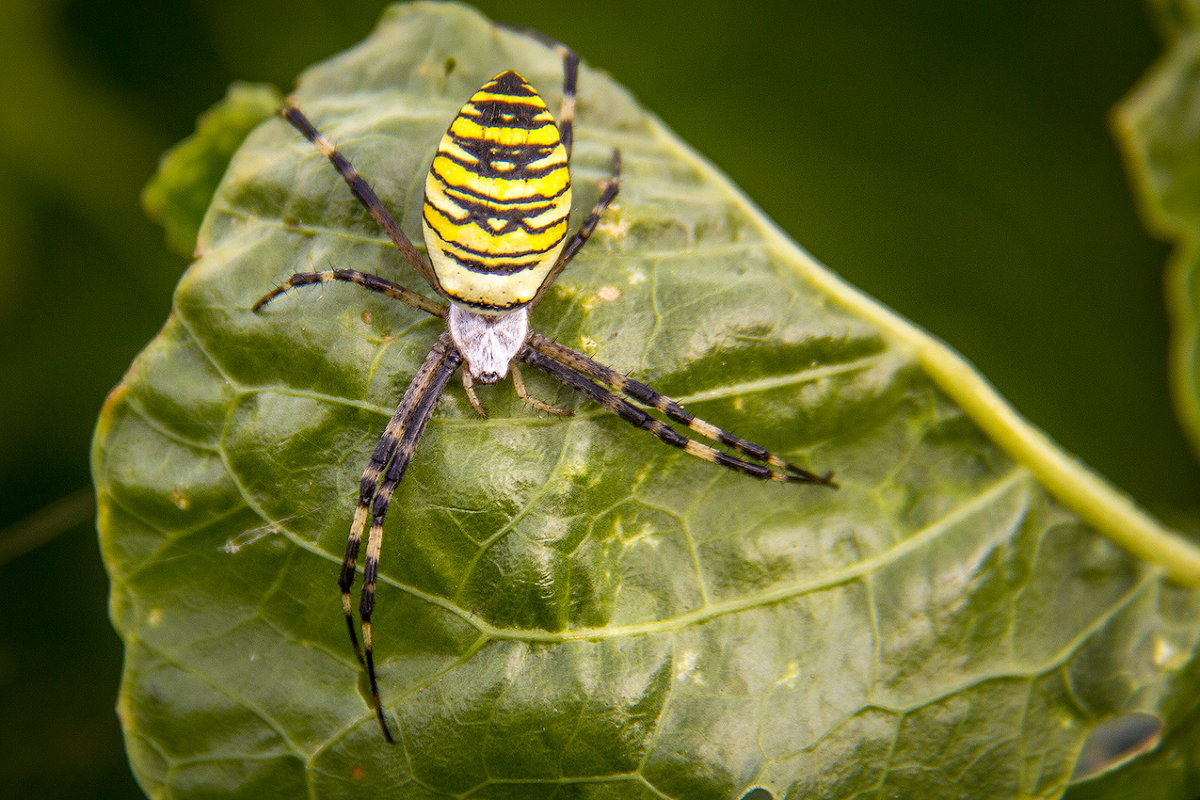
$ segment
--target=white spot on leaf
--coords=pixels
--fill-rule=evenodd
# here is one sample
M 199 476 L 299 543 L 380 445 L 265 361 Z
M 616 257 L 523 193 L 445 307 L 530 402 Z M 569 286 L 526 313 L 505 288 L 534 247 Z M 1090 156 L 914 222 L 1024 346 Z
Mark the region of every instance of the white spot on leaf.
M 785 686 L 790 687 L 794 686 L 800 675 L 798 662 L 793 660 L 788 662 L 786 666 L 787 671 L 775 682 L 775 686 Z
M 697 667 L 699 656 L 696 651 L 684 651 L 675 666 L 675 680 L 678 682 L 690 681 L 697 685 L 703 685 L 704 681 L 703 676 L 697 673 Z
M 1183 667 L 1187 662 L 1186 654 L 1177 648 L 1170 642 L 1158 635 L 1154 642 L 1153 662 L 1156 666 L 1165 670 L 1177 670 Z

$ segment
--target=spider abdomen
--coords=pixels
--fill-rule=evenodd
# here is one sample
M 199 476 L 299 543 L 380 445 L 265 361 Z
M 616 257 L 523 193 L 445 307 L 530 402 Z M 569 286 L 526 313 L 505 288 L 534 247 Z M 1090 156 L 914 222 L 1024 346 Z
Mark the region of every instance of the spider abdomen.
M 530 302 L 557 260 L 566 239 L 571 196 L 567 154 L 558 127 L 541 97 L 519 74 L 508 70 L 489 81 L 465 104 L 442 139 L 426 181 L 423 229 L 429 255 L 442 292 L 451 300 L 482 314 L 504 313 Z

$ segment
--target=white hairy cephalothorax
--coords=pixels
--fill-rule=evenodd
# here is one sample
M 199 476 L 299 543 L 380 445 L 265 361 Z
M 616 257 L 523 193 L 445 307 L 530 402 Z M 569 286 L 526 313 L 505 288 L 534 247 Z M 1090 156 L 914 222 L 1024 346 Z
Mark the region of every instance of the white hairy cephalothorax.
M 462 355 L 472 378 L 486 384 L 493 384 L 505 378 L 510 363 L 525 342 L 529 332 L 527 307 L 522 307 L 509 313 L 497 316 L 475 313 L 453 303 L 448 308 L 447 324 L 454 343 Z

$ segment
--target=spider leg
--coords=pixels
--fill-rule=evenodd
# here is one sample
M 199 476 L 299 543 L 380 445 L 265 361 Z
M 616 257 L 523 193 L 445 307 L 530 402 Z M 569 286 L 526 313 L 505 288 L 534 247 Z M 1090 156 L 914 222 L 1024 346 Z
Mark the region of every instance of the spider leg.
M 258 312 L 269 303 L 292 288 L 314 284 L 341 281 L 354 283 L 368 289 L 402 301 L 434 316 L 444 317 L 446 313 L 446 305 L 426 297 L 395 283 L 371 274 L 349 269 L 336 269 L 317 272 L 295 273 L 284 283 L 274 288 L 255 303 L 251 310 Z
M 560 416 L 572 416 L 571 411 L 545 402 L 528 394 L 519 369 L 515 361 L 510 363 L 509 367 L 516 393 L 523 402 L 535 409 Z M 480 401 L 474 389 L 474 383 L 468 368 L 460 372 L 465 393 L 472 407 L 480 417 L 487 419 L 490 415 Z
M 280 111 L 281 115 L 320 150 L 339 172 L 353 193 L 368 211 L 376 222 L 416 271 L 430 286 L 437 288 L 439 284 L 431 266 L 423 259 L 402 229 L 367 182 L 329 140 L 325 138 L 297 107 L 287 102 Z
M 606 409 L 638 427 L 647 430 L 666 443 L 684 450 L 689 454 L 760 479 L 788 482 L 814 483 L 836 488 L 831 473 L 819 475 L 787 462 L 758 445 L 727 432 L 687 412 L 674 400 L 586 356 L 534 332 L 530 337 L 527 350 L 520 355 L 521 359 L 581 393 Z M 669 418 L 708 438 L 766 465 L 749 462 L 684 436 L 628 401 L 622 395 L 654 408 Z
M 359 643 L 352 609 L 351 590 L 355 576 L 355 568 L 363 533 L 378 486 L 380 477 L 397 452 L 401 437 L 411 425 L 411 418 L 420 398 L 424 396 L 437 369 L 445 357 L 441 349 L 435 346 L 415 375 L 379 440 L 360 481 L 359 498 L 348 536 L 343 563 L 338 580 L 348 632 L 358 663 L 366 665 Z
M 391 497 L 403 477 L 422 434 L 441 396 L 454 373 L 462 363 L 462 357 L 451 341 L 448 334 L 443 334 L 427 358 L 424 366 L 430 366 L 427 379 L 412 395 L 412 407 L 383 481 L 374 497 L 370 512 L 371 517 L 359 610 L 366 667 L 376 714 L 385 738 L 390 744 L 394 741 L 383 712 L 374 661 L 371 622 L 375 601 L 375 591 L 383 534 L 383 526 Z
M 496 26 L 524 35 L 537 41 L 551 49 L 563 59 L 563 70 L 564 74 L 561 105 L 558 124 L 560 133 L 560 138 L 566 150 L 569 160 L 572 149 L 573 132 L 579 59 L 578 55 L 565 45 L 537 30 L 524 26 L 501 22 Z
M 473 378 L 471 378 L 469 369 L 465 369 L 460 373 L 464 390 L 473 409 L 481 418 L 487 419 L 490 415 L 482 404 L 474 390 Z
M 550 404 L 528 394 L 522 375 L 517 363 L 513 360 L 510 364 L 510 371 L 516 393 L 523 402 L 535 409 L 558 416 L 573 416 L 573 411 Z
M 614 150 L 611 175 L 599 184 L 601 194 L 587 217 L 583 221 L 573 237 L 567 243 L 554 266 L 547 274 L 534 297 L 528 305 L 531 310 L 538 304 L 550 287 L 591 236 L 602 215 L 618 194 L 620 185 L 621 154 L 619 150 Z
M 603 213 L 616 196 L 619 190 L 621 158 L 619 150 L 613 150 L 612 176 L 600 183 L 601 195 L 588 216 L 572 238 L 565 246 L 553 268 L 548 272 L 537 292 L 528 305 L 530 309 L 534 308 L 590 236 Z M 577 54 L 565 45 L 537 30 L 519 25 L 501 22 L 498 26 L 532 38 L 559 54 L 563 60 L 564 77 L 559 122 L 560 138 L 570 159 L 573 141 L 573 124 L 575 112 L 579 58 Z

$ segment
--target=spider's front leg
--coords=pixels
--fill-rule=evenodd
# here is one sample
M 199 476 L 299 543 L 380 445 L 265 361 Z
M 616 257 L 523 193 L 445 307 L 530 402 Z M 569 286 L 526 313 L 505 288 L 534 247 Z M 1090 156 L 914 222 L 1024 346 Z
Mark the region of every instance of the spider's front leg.
M 678 402 L 581 353 L 534 332 L 519 357 L 523 361 L 545 372 L 628 422 L 653 434 L 662 441 L 691 455 L 759 479 L 786 482 L 810 483 L 837 488 L 831 472 L 820 475 L 786 461 L 763 447 L 724 430 L 687 412 Z M 729 454 L 685 436 L 633 404 L 629 400 L 647 405 L 704 437 L 727 447 L 750 460 Z
M 402 479 L 422 434 L 445 387 L 463 361 L 448 334 L 442 334 L 410 384 L 400 404 L 387 425 L 361 478 L 358 504 L 355 512 L 338 581 L 348 631 L 357 659 L 366 669 L 372 693 L 375 711 L 384 735 L 389 743 L 394 741 L 383 712 L 375 667 L 371 624 L 385 518 L 392 495 Z M 356 561 L 368 517 L 370 522 L 359 612 L 361 621 L 363 645 L 361 649 L 356 635 L 350 591 L 354 580 Z

